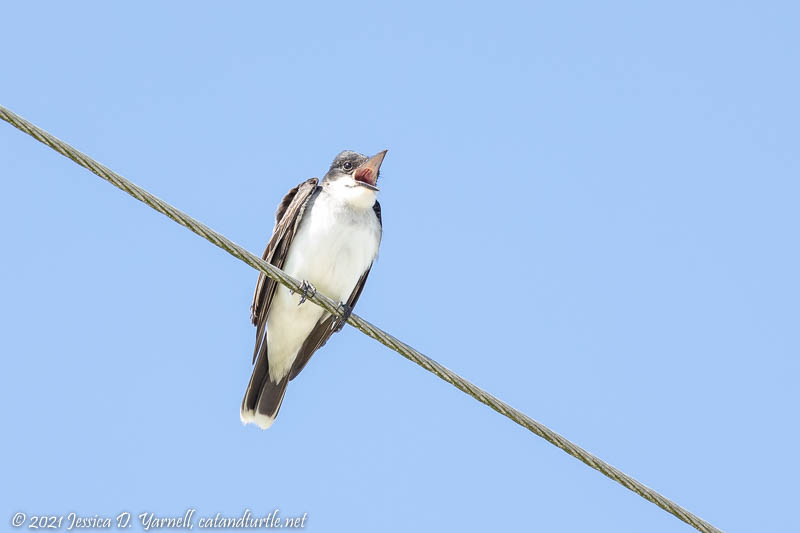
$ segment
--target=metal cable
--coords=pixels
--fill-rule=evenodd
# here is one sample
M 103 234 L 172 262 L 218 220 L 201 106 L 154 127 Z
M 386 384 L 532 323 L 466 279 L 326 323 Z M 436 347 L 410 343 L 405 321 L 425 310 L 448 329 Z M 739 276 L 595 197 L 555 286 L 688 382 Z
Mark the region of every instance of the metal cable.
M 353 313 L 347 320 L 349 324 L 506 417 L 630 490 L 702 532 L 721 533 L 718 529 L 662 495 L 600 459 L 533 419 L 490 394 L 433 360 Z M 0 117 L 7 122 L 163 214 L 274 280 L 294 291 L 301 291 L 300 282 L 216 232 L 77 150 L 0 105 Z M 306 298 L 330 313 L 341 317 L 342 312 L 337 302 L 319 292 Z

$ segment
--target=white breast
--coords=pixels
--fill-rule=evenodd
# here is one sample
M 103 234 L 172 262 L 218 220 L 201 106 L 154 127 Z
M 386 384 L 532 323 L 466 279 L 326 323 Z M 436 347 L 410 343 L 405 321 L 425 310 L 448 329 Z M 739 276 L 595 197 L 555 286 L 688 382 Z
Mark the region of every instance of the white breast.
M 319 291 L 337 301 L 347 301 L 360 277 L 370 266 L 377 255 L 381 233 L 380 225 L 372 208 L 356 208 L 337 200 L 323 189 L 307 208 L 289 250 L 283 270 L 298 280 L 307 280 Z M 291 295 L 286 288 L 279 286 L 272 302 L 268 318 L 267 329 L 268 354 L 271 380 L 277 381 L 289 372 L 299 349 L 317 322 L 327 313 L 313 303 L 308 303 L 298 306 L 300 294 Z

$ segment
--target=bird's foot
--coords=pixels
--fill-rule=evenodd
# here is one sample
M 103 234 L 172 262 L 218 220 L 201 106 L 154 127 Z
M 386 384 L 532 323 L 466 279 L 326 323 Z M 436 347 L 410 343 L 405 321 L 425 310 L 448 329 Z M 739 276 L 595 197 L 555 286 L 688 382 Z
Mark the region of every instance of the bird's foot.
M 300 290 L 301 296 L 298 306 L 302 304 L 309 298 L 314 297 L 316 293 L 316 289 L 312 284 L 305 280 L 303 280 L 300 286 Z M 292 290 L 292 294 L 294 293 Z
M 342 311 L 342 316 L 338 317 L 335 322 L 335 327 L 334 332 L 338 332 L 343 328 L 351 314 L 352 314 L 353 308 L 349 305 L 343 302 L 340 302 L 339 307 Z

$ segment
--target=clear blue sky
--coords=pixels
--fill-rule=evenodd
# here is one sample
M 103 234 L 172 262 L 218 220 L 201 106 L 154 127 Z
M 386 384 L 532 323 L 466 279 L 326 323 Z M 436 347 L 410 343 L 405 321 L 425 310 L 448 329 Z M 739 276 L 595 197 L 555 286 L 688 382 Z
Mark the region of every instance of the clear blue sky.
M 270 236 L 274 208 L 289 187 L 323 173 L 338 150 L 349 148 L 371 154 L 388 147 L 380 184 L 385 230 L 381 253 L 356 312 L 723 529 L 734 531 L 798 530 L 800 302 L 799 9 L 791 2 L 549 3 L 405 3 L 400 7 L 342 3 L 300 4 L 97 3 L 8 4 L 3 10 L 0 102 L 258 254 Z M 0 123 L 4 242 L 0 281 L 2 454 L 0 523 L 15 513 L 112 515 L 124 510 L 176 516 L 193 507 L 201 515 L 255 513 L 307 514 L 310 531 L 533 531 L 684 532 L 691 528 L 349 327 L 333 338 L 289 388 L 279 419 L 267 433 L 240 424 L 238 410 L 249 377 L 253 334 L 248 312 L 256 272 L 4 123 Z

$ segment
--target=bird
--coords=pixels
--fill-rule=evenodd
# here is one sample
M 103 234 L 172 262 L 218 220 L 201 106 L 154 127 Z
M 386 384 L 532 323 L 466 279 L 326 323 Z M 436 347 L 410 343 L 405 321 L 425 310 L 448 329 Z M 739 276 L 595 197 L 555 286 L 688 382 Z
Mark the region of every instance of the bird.
M 311 178 L 290 190 L 281 201 L 276 212 L 274 229 L 262 258 L 302 282 L 301 291 L 293 292 L 260 272 L 251 307 L 251 320 L 256 329 L 252 374 L 241 405 L 240 417 L 243 424 L 253 423 L 262 429 L 271 427 L 278 414 L 289 382 L 301 372 L 315 351 L 322 347 L 334 332 L 341 330 L 361 295 L 378 251 L 382 235 L 382 221 L 377 182 L 387 149 L 369 157 L 347 149 L 337 155 L 322 180 Z M 302 304 L 318 290 L 340 304 L 343 315 L 340 319 L 315 304 Z

